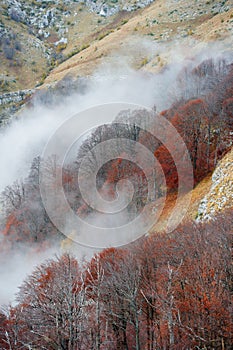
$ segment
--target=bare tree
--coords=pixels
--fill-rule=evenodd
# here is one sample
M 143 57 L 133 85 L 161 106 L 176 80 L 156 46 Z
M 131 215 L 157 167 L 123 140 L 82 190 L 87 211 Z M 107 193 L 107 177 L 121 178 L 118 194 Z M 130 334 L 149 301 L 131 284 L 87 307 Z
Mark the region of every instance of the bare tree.
M 85 330 L 85 322 L 86 316 L 85 311 L 85 299 L 86 297 L 84 283 L 81 271 L 76 260 L 68 255 L 65 255 L 55 261 L 49 261 L 37 268 L 34 272 L 24 283 L 20 288 L 18 296 L 18 300 L 21 306 L 21 317 L 25 322 L 28 330 L 21 335 L 21 341 L 30 343 L 32 347 L 50 348 L 56 350 L 74 350 L 81 348 Z

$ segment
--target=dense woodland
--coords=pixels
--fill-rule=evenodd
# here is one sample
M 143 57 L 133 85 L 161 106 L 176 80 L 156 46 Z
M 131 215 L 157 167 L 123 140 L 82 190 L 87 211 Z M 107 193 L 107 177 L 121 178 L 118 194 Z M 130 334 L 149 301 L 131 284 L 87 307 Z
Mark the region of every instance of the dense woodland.
M 155 234 L 123 249 L 109 248 L 96 255 L 88 262 L 80 263 L 74 257 L 67 255 L 48 261 L 39 266 L 25 281 L 21 286 L 17 297 L 18 303 L 16 307 L 10 308 L 8 315 L 2 314 L 0 319 L 1 339 L 0 349 L 58 349 L 62 350 L 95 349 L 144 349 L 230 349 L 233 341 L 232 326 L 232 260 L 231 252 L 232 226 L 233 216 L 231 210 L 208 224 L 188 223 L 179 227 L 171 234 Z
M 233 65 L 222 59 L 214 61 L 210 59 L 193 68 L 187 67 L 183 69 L 178 77 L 177 82 L 175 101 L 169 109 L 160 113 L 171 122 L 182 137 L 186 144 L 193 167 L 195 185 L 199 182 L 208 174 L 212 172 L 218 161 L 232 147 L 233 119 Z M 129 179 L 134 185 L 135 193 L 129 211 L 129 216 L 134 210 L 136 214 L 144 207 L 147 196 L 147 185 L 145 176 L 142 171 L 135 163 L 125 160 L 127 149 L 122 152 L 120 139 L 123 138 L 142 143 L 153 153 L 161 165 L 165 176 L 167 190 L 175 192 L 178 185 L 178 175 L 173 156 L 177 151 L 175 135 L 167 135 L 167 144 L 173 152 L 172 156 L 165 145 L 145 130 L 145 125 L 149 130 L 158 127 L 160 114 L 156 113 L 156 108 L 151 112 L 140 110 L 132 112 L 128 111 L 122 111 L 113 124 L 100 126 L 86 139 L 77 151 L 76 159 L 63 167 L 63 185 L 69 202 L 74 211 L 79 215 L 85 217 L 93 211 L 83 200 L 79 190 L 78 175 L 80 164 L 84 156 L 89 152 L 89 162 L 87 166 L 87 173 L 93 171 L 98 165 L 98 160 L 92 152 L 92 148 L 106 140 L 119 139 L 119 154 L 117 158 L 108 162 L 98 171 L 96 184 L 100 193 L 104 184 L 110 186 L 108 195 L 114 196 L 116 184 L 121 179 Z M 33 160 L 28 177 L 23 181 L 16 181 L 13 185 L 7 186 L 1 195 L 2 206 L 4 210 L 5 220 L 2 230 L 4 237 L 1 248 L 3 250 L 10 249 L 19 243 L 27 242 L 39 244 L 60 234 L 49 219 L 41 201 L 39 186 L 39 178 L 40 166 L 47 170 L 48 176 L 53 176 L 59 166 L 55 155 L 49 159 L 43 160 L 39 156 Z M 163 190 L 158 179 L 152 201 L 163 195 Z M 186 169 L 183 168 L 182 179 L 185 183 Z M 123 119 L 125 124 L 120 125 Z
M 231 248 L 233 211 L 226 211 L 209 223 L 184 223 L 171 234 L 156 233 L 122 249 L 109 248 L 96 255 L 88 262 L 78 262 L 75 257 L 64 255 L 41 265 L 25 281 L 20 288 L 17 305 L 2 313 L 0 319 L 1 349 L 55 349 L 59 350 L 104 349 L 152 350 L 159 349 L 230 349 L 233 342 L 232 329 L 232 263 Z M 160 141 L 143 129 L 143 123 L 152 128 L 161 115 L 172 123 L 185 141 L 193 167 L 195 185 L 214 169 L 218 161 L 232 146 L 233 120 L 233 65 L 221 59 L 204 61 L 195 68 L 185 67 L 178 77 L 175 100 L 171 107 L 160 114 L 141 110 L 136 112 L 122 111 L 113 124 L 100 126 L 87 138 L 79 149 L 75 161 L 63 167 L 63 185 L 70 205 L 78 215 L 85 217 L 93 211 L 82 199 L 78 186 L 77 175 L 83 156 L 90 152 L 90 160 L 87 171 L 92 171 L 98 162 L 91 152 L 92 148 L 104 141 L 119 137 L 142 143 L 156 156 L 164 172 L 168 191 L 175 194 L 178 186 L 178 174 L 172 155 Z M 42 250 L 51 240 L 62 236 L 52 224 L 43 206 L 39 188 L 39 173 L 41 165 L 46 168 L 50 176 L 59 166 L 55 157 L 45 160 L 38 157 L 33 160 L 28 177 L 23 181 L 18 181 L 4 190 L 1 196 L 5 216 L 1 249 L 2 257 L 25 242 Z M 131 162 L 124 160 L 126 149 L 119 157 L 105 164 L 98 173 L 97 186 L 100 192 L 103 184 L 108 184 L 110 193 L 114 197 L 115 186 L 120 179 L 130 179 L 136 190 L 128 213 L 136 215 L 144 207 L 147 196 L 146 178 L 141 169 Z M 150 200 L 155 202 L 164 193 L 158 180 L 154 195 Z M 175 143 L 172 135 L 166 135 L 175 152 Z M 143 121 L 138 128 L 138 119 L 143 116 Z M 128 125 L 118 123 L 128 121 Z M 183 174 L 185 181 L 185 168 Z

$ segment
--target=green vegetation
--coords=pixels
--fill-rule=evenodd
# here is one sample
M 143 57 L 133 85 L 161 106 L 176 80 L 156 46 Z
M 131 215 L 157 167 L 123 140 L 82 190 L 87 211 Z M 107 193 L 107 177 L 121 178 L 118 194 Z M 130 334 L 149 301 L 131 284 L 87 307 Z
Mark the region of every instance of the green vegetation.
M 111 29 L 106 32 L 101 33 L 98 38 L 99 42 L 101 40 L 110 34 L 114 32 L 114 31 L 115 30 Z
M 149 60 L 146 56 L 140 63 L 140 68 L 146 65 L 147 63 L 148 65 Z
M 80 48 L 76 48 L 70 52 L 67 56 L 67 58 L 70 58 L 84 50 L 90 47 L 90 44 L 83 44 Z

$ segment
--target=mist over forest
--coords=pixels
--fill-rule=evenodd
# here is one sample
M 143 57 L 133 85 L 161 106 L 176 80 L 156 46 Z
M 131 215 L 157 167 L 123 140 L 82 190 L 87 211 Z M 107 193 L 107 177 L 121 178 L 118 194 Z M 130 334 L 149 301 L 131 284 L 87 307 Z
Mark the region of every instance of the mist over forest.
M 142 0 L 138 1 L 80 1 L 2 0 L 0 4 L 0 309 L 0 350 L 231 350 L 233 343 L 232 264 L 233 180 L 233 55 L 232 51 L 233 17 L 231 1 Z
M 193 187 L 197 185 L 215 169 L 216 165 L 232 147 L 233 67 L 232 58 L 229 54 L 216 56 L 210 51 L 200 53 L 192 59 L 173 64 L 157 75 L 145 74 L 128 69 L 123 77 L 113 81 L 113 70 L 109 76 L 97 74 L 87 79 L 66 78 L 54 89 L 37 93 L 21 116 L 2 131 L 1 143 L 3 171 L 0 178 L 1 194 L 1 278 L 4 282 L 0 289 L 2 310 L 0 319 L 1 339 L 1 349 L 195 349 L 230 349 L 232 342 L 231 332 L 232 316 L 231 292 L 232 288 L 232 266 L 230 244 L 232 229 L 232 210 L 225 211 L 210 222 L 181 222 L 171 233 L 160 232 L 144 236 L 126 246 L 103 249 L 105 245 L 100 236 L 96 236 L 96 249 L 77 244 L 81 236 L 83 241 L 88 234 L 81 226 L 67 237 L 54 225 L 45 209 L 40 193 L 40 172 L 42 166 L 49 178 L 62 167 L 56 154 L 47 159 L 41 158 L 42 150 L 54 130 L 76 113 L 96 104 L 119 102 L 137 103 L 138 107 L 133 111 L 123 110 L 108 124 L 102 124 L 87 133 L 78 144 L 74 144 L 62 169 L 62 183 L 67 200 L 74 213 L 92 225 L 113 227 L 126 224 L 141 213 L 145 205 L 156 206 L 162 198 L 167 202 L 166 196 L 176 196 L 180 181 L 188 182 L 187 170 L 179 173 L 173 158 L 176 153 L 176 137 L 167 131 L 166 144 L 153 134 L 153 129 L 160 127 L 159 121 L 162 117 L 174 126 L 186 145 L 193 172 Z M 96 172 L 96 189 L 109 203 L 116 199 L 116 190 L 126 197 L 131 188 L 117 186 L 124 180 L 130 181 L 134 191 L 129 204 L 114 222 L 114 215 L 110 218 L 95 211 L 82 197 L 78 175 L 81 170 L 86 182 L 89 175 Z M 136 150 L 136 143 L 142 144 L 158 160 L 165 178 L 166 193 L 161 179 L 150 163 L 147 170 L 139 167 L 141 153 Z M 99 160 L 92 148 L 112 140 L 117 140 L 101 152 L 118 155 L 99 167 Z M 144 173 L 152 173 L 155 184 L 148 197 L 148 180 Z M 63 217 L 62 209 L 57 202 L 57 216 Z M 134 152 L 135 162 L 128 160 Z M 122 139 L 129 141 L 122 147 Z

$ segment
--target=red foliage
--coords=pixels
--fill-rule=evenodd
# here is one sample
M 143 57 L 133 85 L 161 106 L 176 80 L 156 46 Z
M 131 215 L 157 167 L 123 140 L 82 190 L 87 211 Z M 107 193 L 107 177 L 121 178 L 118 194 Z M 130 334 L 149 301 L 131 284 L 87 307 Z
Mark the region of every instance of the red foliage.
M 139 347 L 143 349 L 191 349 L 198 348 L 230 350 L 233 339 L 232 331 L 232 301 L 230 296 L 232 285 L 231 276 L 232 264 L 230 235 L 232 231 L 232 210 L 219 217 L 212 223 L 202 224 L 188 223 L 180 227 L 170 235 L 156 234 L 142 240 L 127 249 L 108 248 L 96 255 L 85 265 L 81 276 L 77 260 L 66 255 L 55 261 L 51 261 L 41 265 L 27 280 L 20 289 L 19 305 L 12 309 L 8 318 L 0 316 L 0 330 L 3 342 L 7 330 L 11 344 L 15 344 L 13 349 L 20 349 L 23 342 L 35 347 L 52 349 L 55 343 L 60 344 L 65 348 L 69 339 L 73 339 L 73 349 L 88 349 L 98 344 L 99 349 L 103 348 L 107 350 Z M 77 325 L 85 333 L 76 334 Z M 41 331 L 46 337 L 40 337 Z
M 177 188 L 178 182 L 178 175 L 176 167 L 172 156 L 169 152 L 166 147 L 162 145 L 156 150 L 154 154 L 156 158 L 159 162 L 163 170 L 165 176 L 167 188 L 168 190 L 175 189 Z
M 232 97 L 223 101 L 222 109 L 223 117 L 224 118 L 226 122 L 228 127 L 232 130 L 233 128 L 233 97 Z
M 13 230 L 15 226 L 17 227 L 22 224 L 22 223 L 17 220 L 17 218 L 16 218 L 14 213 L 13 213 L 9 215 L 6 221 L 5 227 L 3 231 L 4 236 L 5 235 L 9 235 L 13 227 Z

